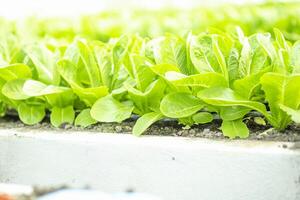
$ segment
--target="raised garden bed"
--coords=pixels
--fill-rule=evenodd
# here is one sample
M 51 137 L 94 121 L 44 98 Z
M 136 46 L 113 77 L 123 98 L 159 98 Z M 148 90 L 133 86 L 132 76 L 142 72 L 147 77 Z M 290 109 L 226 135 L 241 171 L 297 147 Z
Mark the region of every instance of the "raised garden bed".
M 212 8 L 197 8 L 186 11 L 155 11 L 135 12 L 127 18 L 137 27 L 125 26 L 121 14 L 85 16 L 75 20 L 65 19 L 45 19 L 31 18 L 31 21 L 15 22 L 0 19 L 0 79 L 0 182 L 47 186 L 65 184 L 75 187 L 86 185 L 108 192 L 132 190 L 154 194 L 168 200 L 213 199 L 274 200 L 296 200 L 300 198 L 300 89 L 300 68 L 299 3 L 268 3 L 259 5 L 231 6 Z M 150 21 L 158 23 L 149 29 L 148 18 L 153 15 Z M 199 24 L 190 21 L 198 17 Z M 102 30 L 103 25 L 113 23 Z M 52 31 L 50 27 L 62 27 Z
M 246 123 L 251 120 L 265 128 L 271 127 L 282 132 L 294 124 L 300 123 L 300 93 L 297 86 L 300 81 L 299 42 L 295 40 L 298 34 L 293 24 L 288 24 L 290 18 L 297 22 L 297 12 L 300 4 L 294 3 L 279 4 L 273 3 L 262 7 L 255 5 L 241 7 L 231 6 L 238 16 L 242 17 L 240 22 L 227 16 L 226 7 L 215 8 L 223 17 L 225 29 L 208 28 L 204 33 L 201 28 L 185 29 L 188 34 L 176 33 L 152 37 L 127 34 L 117 37 L 111 33 L 108 41 L 95 40 L 92 33 L 81 36 L 83 28 L 90 25 L 82 16 L 83 25 L 77 35 L 71 30 L 63 34 L 50 34 L 46 25 L 38 20 L 33 22 L 30 27 L 38 26 L 28 35 L 20 34 L 28 22 L 19 22 L 1 21 L 4 29 L 0 32 L 5 36 L 0 42 L 0 114 L 4 116 L 14 110 L 22 122 L 28 125 L 39 124 L 49 113 L 51 126 L 59 127 L 65 124 L 74 124 L 85 128 L 98 122 L 123 122 L 133 116 L 139 116 L 131 132 L 135 135 L 140 136 L 155 122 L 172 118 L 187 127 L 209 123 L 216 119 L 221 119 L 220 129 L 223 135 L 230 138 L 249 138 L 249 128 Z M 260 32 L 261 27 L 257 25 L 257 33 L 250 34 L 253 24 L 245 20 L 243 9 L 256 13 L 253 17 L 253 21 L 259 20 L 263 24 L 274 26 L 272 32 Z M 270 22 L 261 15 L 259 11 L 264 11 L 275 18 Z M 191 9 L 191 14 L 184 11 L 180 13 L 194 18 L 196 14 Z M 206 9 L 201 19 L 210 16 L 211 9 Z M 289 25 L 281 30 L 275 27 L 281 27 L 281 20 Z M 281 18 L 281 12 L 289 13 L 289 18 Z M 212 23 L 222 22 L 217 17 L 210 19 Z M 169 16 L 170 12 L 166 11 L 162 18 Z M 123 28 L 123 32 L 127 33 L 130 29 Z M 280 10 L 271 9 L 280 5 Z M 290 30 L 295 37 L 290 38 Z M 102 20 L 95 16 L 94 21 Z M 53 22 L 60 23 L 59 18 Z M 140 25 L 140 33 L 144 26 Z M 73 23 L 69 22 L 71 28 Z

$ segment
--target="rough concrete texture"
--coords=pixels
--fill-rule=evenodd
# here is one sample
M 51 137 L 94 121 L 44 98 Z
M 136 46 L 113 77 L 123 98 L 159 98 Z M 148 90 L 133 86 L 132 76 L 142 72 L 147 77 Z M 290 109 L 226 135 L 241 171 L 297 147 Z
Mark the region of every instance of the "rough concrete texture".
M 193 200 L 197 199 L 210 200 L 300 200 L 300 154 L 299 143 L 268 142 L 240 140 L 228 141 L 216 141 L 207 139 L 148 136 L 138 138 L 130 135 L 114 134 L 84 134 L 76 132 L 64 134 L 64 132 L 34 130 L 25 132 L 20 129 L 0 129 L 0 182 L 24 184 L 51 185 L 67 184 L 74 187 L 80 187 L 87 185 L 105 192 L 121 192 L 128 190 L 147 193 L 159 196 L 166 200 Z

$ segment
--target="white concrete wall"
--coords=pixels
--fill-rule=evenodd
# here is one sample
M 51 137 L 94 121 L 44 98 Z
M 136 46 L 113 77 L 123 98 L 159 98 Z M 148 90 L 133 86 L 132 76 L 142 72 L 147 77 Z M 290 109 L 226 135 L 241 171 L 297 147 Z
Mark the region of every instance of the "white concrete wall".
M 22 130 L 1 130 L 0 131 L 0 182 L 24 184 L 54 185 L 59 184 L 67 184 L 77 187 L 88 185 L 106 192 L 118 192 L 130 189 L 140 192 L 144 192 L 163 197 L 166 200 L 300 200 L 300 149 L 291 149 L 295 144 L 286 142 L 287 148 L 282 148 L 283 143 L 269 142 L 239 141 L 214 141 L 202 139 L 193 139 L 169 137 L 145 137 L 137 138 L 129 135 L 69 133 L 63 134 L 56 132 L 33 131 L 27 133 Z

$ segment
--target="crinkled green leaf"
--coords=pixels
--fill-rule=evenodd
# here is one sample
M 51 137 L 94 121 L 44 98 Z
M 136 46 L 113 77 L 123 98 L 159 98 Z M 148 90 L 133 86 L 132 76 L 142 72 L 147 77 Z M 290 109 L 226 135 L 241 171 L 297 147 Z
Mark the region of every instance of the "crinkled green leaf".
M 147 88 L 145 92 L 142 92 L 128 85 L 125 87 L 127 88 L 130 99 L 131 100 L 132 100 L 135 106 L 136 110 L 138 114 L 142 114 L 147 113 L 153 111 L 159 111 L 160 102 L 164 95 L 165 88 L 166 86 L 163 81 L 159 79 L 155 81 Z
M 69 83 L 72 88 L 74 93 L 84 102 L 89 106 L 93 105 L 95 101 L 102 97 L 107 95 L 108 93 L 108 87 L 106 86 L 100 86 L 96 87 L 84 88 L 78 79 L 76 70 L 78 69 L 69 61 L 67 60 L 61 60 L 58 64 L 58 70 L 61 76 Z
M 239 52 L 236 48 L 232 48 L 229 54 L 227 61 L 227 67 L 229 78 L 230 83 L 237 79 L 238 79 L 239 75 Z
M 35 68 L 38 73 L 39 80 L 43 81 L 44 83 L 55 84 L 59 82 L 59 76 L 57 76 L 56 67 L 57 58 L 57 54 L 56 54 L 52 52 L 43 45 L 39 45 L 32 45 L 27 47 L 26 49 L 26 53 L 29 57 L 34 65 Z
M 212 47 L 212 38 L 208 35 L 202 34 L 198 36 L 194 36 L 191 38 L 190 51 L 191 60 L 198 72 L 202 73 L 205 72 L 220 72 L 217 68 L 218 66 L 218 62 L 213 52 Z
M 72 88 L 77 88 L 81 87 L 81 84 L 79 80 L 78 81 L 77 72 L 77 67 L 70 61 L 65 59 L 61 59 L 57 64 L 57 69 L 59 73 L 67 82 Z
M 91 85 L 91 87 L 95 87 L 100 86 L 101 82 L 101 78 L 98 66 L 93 53 L 89 46 L 83 41 L 78 40 L 77 42 L 77 46 L 79 50 L 80 56 L 80 57 L 82 60 L 84 67 L 84 68 L 88 75 L 89 81 Z
M 254 91 L 260 84 L 260 80 L 261 76 L 266 72 L 264 71 L 259 72 L 261 73 L 253 74 L 249 75 L 241 79 L 236 80 L 233 84 L 233 88 L 235 92 L 248 99 L 249 99 L 254 95 Z
M 276 51 L 274 46 L 273 45 L 271 39 L 271 35 L 269 34 L 265 34 L 259 33 L 255 36 L 257 36 L 257 39 L 260 44 L 266 52 L 273 62 L 274 61 L 275 61 L 277 54 L 276 56 Z
M 147 62 L 148 62 L 146 58 L 142 56 L 138 55 L 128 55 L 125 60 L 124 65 L 127 69 L 132 78 L 135 80 L 137 89 L 143 91 L 154 81 L 155 73 L 151 70 L 149 66 L 147 66 Z
M 218 43 L 220 42 L 218 40 L 214 38 L 213 41 L 212 47 L 214 55 L 215 55 L 220 67 L 220 70 L 224 77 L 227 82 L 229 81 L 229 75 L 228 73 L 226 61 L 224 56 L 220 48 Z
M 300 92 L 299 88 L 300 80 L 300 75 L 287 76 L 277 73 L 267 73 L 262 76 L 261 81 L 263 91 L 264 90 L 269 107 L 270 107 L 271 113 L 276 122 L 272 124 L 274 126 L 279 129 L 283 129 L 291 122 L 289 117 L 286 112 L 281 110 L 280 105 L 286 106 L 292 109 L 298 109 L 300 102 Z
M 192 71 L 188 65 L 187 55 L 186 50 L 186 46 L 185 42 L 181 38 L 173 36 L 164 36 L 166 37 L 162 37 L 155 39 L 155 43 L 153 53 L 154 53 L 154 57 L 156 64 L 168 64 L 176 66 L 182 73 L 186 74 L 190 74 Z

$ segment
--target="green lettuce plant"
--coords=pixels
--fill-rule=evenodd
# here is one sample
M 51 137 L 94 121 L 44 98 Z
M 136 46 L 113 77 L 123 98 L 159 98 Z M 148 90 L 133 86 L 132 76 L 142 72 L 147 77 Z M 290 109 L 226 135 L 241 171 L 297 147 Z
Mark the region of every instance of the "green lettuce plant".
M 0 116 L 4 116 L 8 110 L 15 110 L 23 123 L 30 125 L 39 123 L 49 114 L 51 125 L 58 127 L 68 124 L 85 127 L 101 122 L 113 122 L 120 123 L 136 114 L 138 118 L 133 128 L 133 134 L 137 136 L 143 134 L 153 123 L 166 118 L 172 118 L 187 127 L 211 122 L 219 117 L 222 122 L 220 128 L 224 135 L 230 138 L 245 138 L 249 136 L 249 131 L 245 122 L 253 111 L 259 112 L 261 116 L 258 121 L 262 124 L 266 122 L 281 131 L 291 124 L 300 122 L 300 91 L 298 87 L 300 83 L 300 64 L 299 60 L 300 42 L 293 39 L 285 30 L 274 29 L 271 33 L 261 31 L 251 34 L 241 31 L 245 24 L 221 30 L 210 28 L 203 32 L 201 28 L 182 34 L 173 33 L 163 34 L 156 37 L 145 37 L 137 35 L 127 34 L 121 36 L 112 34 L 104 40 L 94 39 L 105 33 L 93 32 L 88 21 L 84 20 L 84 34 L 76 34 L 72 28 L 65 33 L 52 33 L 51 37 L 43 35 L 43 30 L 48 30 L 47 25 L 42 23 L 42 28 L 37 35 L 34 28 L 32 35 L 19 35 L 23 27 L 16 26 L 13 32 L 8 24 L 3 31 L 8 36 L 0 39 Z M 253 7 L 253 12 L 261 9 Z

